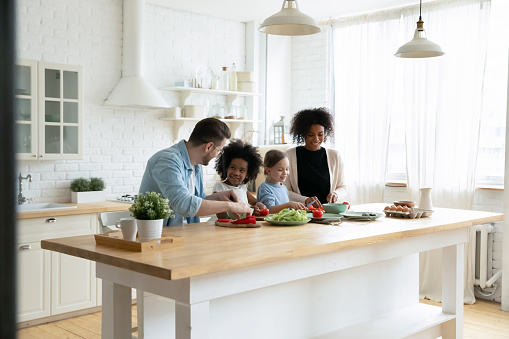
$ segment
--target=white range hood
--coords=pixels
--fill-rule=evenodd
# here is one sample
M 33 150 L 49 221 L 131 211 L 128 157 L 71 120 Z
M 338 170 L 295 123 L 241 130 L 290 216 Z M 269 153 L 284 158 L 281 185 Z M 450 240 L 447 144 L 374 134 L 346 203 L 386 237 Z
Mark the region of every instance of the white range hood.
M 123 55 L 122 76 L 118 83 L 114 88 L 104 103 L 106 105 L 124 106 L 150 108 L 167 108 L 168 104 L 155 88 L 143 77 L 143 44 L 145 0 L 123 0 Z

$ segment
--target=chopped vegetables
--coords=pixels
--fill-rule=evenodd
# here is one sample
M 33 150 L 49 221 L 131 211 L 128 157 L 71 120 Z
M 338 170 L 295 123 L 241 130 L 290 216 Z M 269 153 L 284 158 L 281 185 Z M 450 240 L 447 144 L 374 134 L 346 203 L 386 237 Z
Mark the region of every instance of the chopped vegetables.
M 233 221 L 232 220 L 232 224 L 256 224 L 256 218 L 254 216 L 250 216 L 250 217 L 245 218 Z
M 278 213 L 273 215 L 270 220 L 275 221 L 304 221 L 308 220 L 305 210 L 283 209 Z

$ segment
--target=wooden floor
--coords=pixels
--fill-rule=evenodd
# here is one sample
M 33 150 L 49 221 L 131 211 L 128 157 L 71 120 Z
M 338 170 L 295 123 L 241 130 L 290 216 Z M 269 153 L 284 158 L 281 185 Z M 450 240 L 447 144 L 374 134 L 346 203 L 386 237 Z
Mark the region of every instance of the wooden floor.
M 464 306 L 464 339 L 498 339 L 502 338 L 509 339 L 509 312 L 502 312 L 500 309 L 500 304 L 481 300 L 477 300 L 476 304 Z M 18 331 L 18 339 L 30 339 L 39 338 L 43 339 L 56 338 L 101 338 L 101 312 L 92 314 L 22 329 Z M 133 305 L 132 319 L 133 327 L 137 326 L 136 309 L 136 305 Z M 440 305 L 440 303 L 424 300 L 420 301 L 424 303 L 434 305 Z M 137 332 L 134 332 L 132 337 L 136 337 Z

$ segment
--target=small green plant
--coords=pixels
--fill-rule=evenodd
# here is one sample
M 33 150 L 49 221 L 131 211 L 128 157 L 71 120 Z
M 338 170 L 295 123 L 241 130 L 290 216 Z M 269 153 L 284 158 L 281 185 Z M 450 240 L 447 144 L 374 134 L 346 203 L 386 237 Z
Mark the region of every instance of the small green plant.
M 101 191 L 105 189 L 105 184 L 103 180 L 103 179 L 97 177 L 94 177 L 90 178 L 90 190 L 93 191 Z
M 74 192 L 85 192 L 90 191 L 90 182 L 88 179 L 84 178 L 76 178 L 71 182 L 70 189 Z
M 147 192 L 144 194 L 139 194 L 137 197 L 135 202 L 129 209 L 135 219 L 142 220 L 152 220 L 163 219 L 171 217 L 174 217 L 174 211 L 170 209 L 168 203 L 168 199 L 163 198 L 160 193 L 152 192 Z
M 72 181 L 70 187 L 71 191 L 76 192 L 102 191 L 105 187 L 104 181 L 100 178 L 93 178 L 89 179 L 80 177 L 81 178 L 77 178 Z

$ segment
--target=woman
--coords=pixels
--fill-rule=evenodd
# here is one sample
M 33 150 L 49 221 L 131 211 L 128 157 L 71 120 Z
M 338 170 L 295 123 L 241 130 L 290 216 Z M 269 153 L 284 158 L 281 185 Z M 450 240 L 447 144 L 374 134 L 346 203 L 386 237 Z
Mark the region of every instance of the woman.
M 346 186 L 344 182 L 344 164 L 339 153 L 335 150 L 323 148 L 321 144 L 333 135 L 334 122 L 332 116 L 326 108 L 304 109 L 293 116 L 290 132 L 293 138 L 293 142 L 303 146 L 299 146 L 289 149 L 286 153 L 290 162 L 290 173 L 284 184 L 288 187 L 290 200 L 302 202 L 307 205 L 315 201 L 314 206 L 320 208 L 322 203 L 337 202 L 344 198 L 346 191 Z

